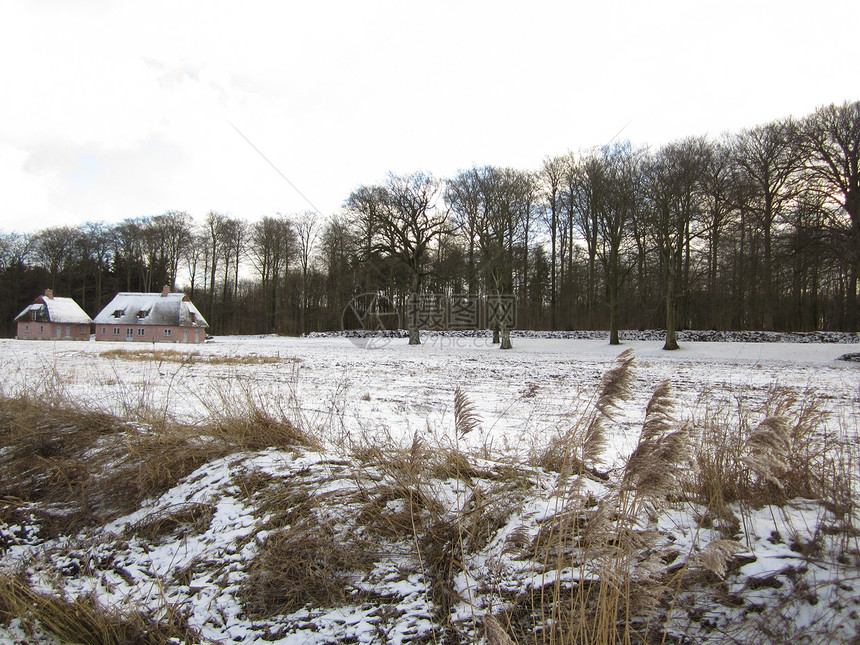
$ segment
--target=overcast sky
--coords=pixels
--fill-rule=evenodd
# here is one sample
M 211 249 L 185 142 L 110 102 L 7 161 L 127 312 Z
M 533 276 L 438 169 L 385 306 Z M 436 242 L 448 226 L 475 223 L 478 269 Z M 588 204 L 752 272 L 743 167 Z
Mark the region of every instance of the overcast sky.
M 786 115 L 806 115 L 820 105 L 860 99 L 857 38 L 860 1 L 718 1 L 561 2 L 439 1 L 224 2 L 0 1 L 0 230 L 8 232 L 160 214 L 168 210 L 185 210 L 200 219 L 211 209 L 253 221 L 261 216 L 317 209 L 325 216 L 337 211 L 353 188 L 382 181 L 387 172 L 427 171 L 442 178 L 475 164 L 537 168 L 544 157 L 607 143 L 615 136 L 654 146 L 686 136 L 736 131 Z

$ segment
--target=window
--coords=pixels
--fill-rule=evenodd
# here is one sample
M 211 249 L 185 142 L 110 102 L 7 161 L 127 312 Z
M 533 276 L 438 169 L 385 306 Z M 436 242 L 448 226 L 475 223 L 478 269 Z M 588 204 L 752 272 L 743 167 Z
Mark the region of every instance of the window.
M 40 325 L 40 333 L 43 332 L 44 332 L 44 326 L 42 325 Z
M 106 328 L 104 327 L 102 327 L 102 332 L 101 330 L 102 335 L 105 335 L 106 333 Z
M 126 335 L 127 339 L 129 339 L 133 338 L 133 334 L 134 332 L 133 328 L 130 328 L 130 327 L 126 329 Z
M 172 333 L 172 330 L 170 329 L 164 329 L 164 336 L 166 337 L 170 337 Z
M 113 329 L 113 333 L 115 336 L 119 336 L 120 335 L 120 331 L 119 327 L 114 327 Z
M 144 336 L 145 334 L 145 329 L 143 328 L 138 328 L 137 331 L 138 336 Z
M 79 329 L 80 334 L 86 334 L 89 330 L 89 328 L 85 326 L 81 326 Z
M 113 317 L 115 318 L 119 318 L 122 316 L 123 312 L 123 310 L 121 309 L 119 310 L 115 310 L 113 313 Z
M 190 312 L 190 319 L 192 323 L 196 323 L 196 315 L 194 312 Z
M 141 310 L 137 312 L 137 318 L 140 319 L 145 318 L 148 314 L 148 312 L 143 310 Z
M 25 324 L 25 333 L 29 333 L 29 325 L 27 324 Z

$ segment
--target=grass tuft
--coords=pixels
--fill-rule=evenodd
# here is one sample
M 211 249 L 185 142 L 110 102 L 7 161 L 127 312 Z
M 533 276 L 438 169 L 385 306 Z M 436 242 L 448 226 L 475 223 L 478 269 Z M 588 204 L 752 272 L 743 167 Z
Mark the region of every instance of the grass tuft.
M 0 623 L 7 623 L 14 618 L 21 619 L 33 629 L 37 628 L 54 636 L 61 642 L 91 645 L 163 645 L 169 642 L 199 642 L 202 636 L 189 626 L 185 612 L 166 604 L 159 608 L 160 617 L 156 618 L 155 613 L 125 612 L 106 608 L 91 596 L 82 596 L 72 600 L 37 592 L 23 579 L 16 576 L 0 575 Z
M 315 514 L 309 513 L 292 525 L 268 535 L 260 545 L 260 550 L 250 569 L 248 579 L 243 588 L 242 595 L 243 603 L 249 614 L 256 616 L 270 616 L 288 613 L 306 605 L 317 608 L 338 606 L 345 601 L 350 585 L 355 580 L 357 572 L 368 569 L 374 560 L 369 544 L 343 531 L 339 532 L 331 525 L 318 519 Z

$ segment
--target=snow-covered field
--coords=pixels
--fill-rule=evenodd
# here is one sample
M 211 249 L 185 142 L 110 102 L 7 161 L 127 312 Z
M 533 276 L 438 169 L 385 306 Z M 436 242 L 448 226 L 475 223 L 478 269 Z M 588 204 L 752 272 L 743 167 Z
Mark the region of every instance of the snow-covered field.
M 678 420 L 694 423 L 722 411 L 764 419 L 775 399 L 808 399 L 814 391 L 831 413 L 820 431 L 855 445 L 860 435 L 860 363 L 836 360 L 842 355 L 860 352 L 860 344 L 684 342 L 680 351 L 664 352 L 660 341 L 628 341 L 616 348 L 605 341 L 514 337 L 514 349 L 502 352 L 485 338 L 426 337 L 422 346 L 409 347 L 404 339 L 292 338 L 264 337 L 218 337 L 200 346 L 0 340 L 0 394 L 58 396 L 126 418 L 141 409 L 160 410 L 181 421 L 198 422 L 216 409 L 249 400 L 284 413 L 323 443 L 323 450 L 269 450 L 217 460 L 136 512 L 79 536 L 47 541 L 22 538 L 26 527 L 14 527 L 17 542 L 0 555 L 0 573 L 23 563 L 45 589 L 60 587 L 71 597 L 94 593 L 105 606 L 153 606 L 165 602 L 188 609 L 191 625 L 209 641 L 301 643 L 364 642 L 434 642 L 438 604 L 429 599 L 427 571 L 395 552 L 403 545 L 391 537 L 391 552 L 362 575 L 344 582 L 345 602 L 335 608 L 306 606 L 269 621 L 247 615 L 239 598 L 252 561 L 272 531 L 236 482 L 251 472 L 289 481 L 321 499 L 317 520 L 354 534 L 354 496 L 392 477 L 382 466 L 362 469 L 346 455 L 362 446 L 408 446 L 419 436 L 427 447 L 455 447 L 470 454 L 481 471 L 468 483 L 447 476 L 425 484 L 440 504 L 459 510 L 481 485 L 494 491 L 500 464 L 524 463 L 593 407 L 603 376 L 623 350 L 634 349 L 633 391 L 607 428 L 610 438 L 600 470 L 617 473 L 636 446 L 651 393 L 663 380 L 672 383 Z M 857 539 L 843 532 L 822 538 L 817 528 L 834 521 L 816 501 L 800 500 L 784 508 L 745 509 L 743 531 L 734 537 L 749 550 L 723 586 L 733 602 L 702 608 L 693 626 L 690 611 L 672 630 L 676 641 L 687 628 L 702 639 L 707 625 L 712 641 L 736 627 L 727 640 L 743 638 L 742 621 L 783 621 L 790 610 L 796 628 L 782 630 L 802 642 L 846 642 L 860 634 L 855 623 L 860 609 Z M 548 571 L 511 547 L 517 529 L 530 525 L 534 541 L 541 526 L 559 514 L 559 476 L 536 468 L 529 472 L 529 490 L 503 490 L 507 514 L 483 543 L 470 550 L 452 576 L 456 595 L 449 612 L 463 639 L 477 638 L 481 616 L 513 609 L 520 595 L 559 580 L 586 576 L 586 568 Z M 692 563 L 707 544 L 726 535 L 702 525 L 701 510 L 689 505 L 666 510 L 654 525 L 653 553 L 676 551 Z M 194 504 L 206 505 L 212 517 L 203 529 L 171 539 L 144 540 L 133 533 L 148 518 Z M 481 426 L 463 437 L 454 431 L 454 397 L 457 387 L 469 398 Z M 131 361 L 104 352 L 171 349 L 189 356 L 188 360 Z M 798 579 L 818 593 L 800 608 L 783 597 L 798 588 Z M 611 483 L 585 478 L 578 484 L 596 498 L 615 493 Z M 815 559 L 805 558 L 793 545 L 824 539 Z M 276 357 L 276 362 L 215 361 L 237 357 Z M 0 642 L 23 642 L 24 637 L 0 628 Z M 394 514 L 402 500 L 391 499 L 378 512 Z
M 857 435 L 860 374 L 857 363 L 836 360 L 839 356 L 860 351 L 860 344 L 758 343 L 685 343 L 680 351 L 664 352 L 660 341 L 631 341 L 612 347 L 603 340 L 569 340 L 514 338 L 514 350 L 501 351 L 486 338 L 428 337 L 422 346 L 409 347 L 403 339 L 290 338 L 265 336 L 261 337 L 218 337 L 200 346 L 157 345 L 204 357 L 264 356 L 281 358 L 281 362 L 266 364 L 209 364 L 205 362 L 135 362 L 99 355 L 110 350 L 137 350 L 141 344 L 0 341 L 0 393 L 10 394 L 42 388 L 63 392 L 68 398 L 122 415 L 135 406 L 167 407 L 172 414 L 192 420 L 205 416 L 211 406 L 251 393 L 273 404 L 297 408 L 307 426 L 326 440 L 336 441 L 380 435 L 409 439 L 415 431 L 443 436 L 450 431 L 454 389 L 460 387 L 470 398 L 483 420 L 481 429 L 468 438 L 473 447 L 487 447 L 489 454 L 531 447 L 551 432 L 564 427 L 574 413 L 593 398 L 602 375 L 619 353 L 632 347 L 636 357 L 634 394 L 614 429 L 620 454 L 629 454 L 654 386 L 669 378 L 687 414 L 702 412 L 700 405 L 744 406 L 753 410 L 779 388 L 800 392 L 814 388 L 830 401 L 838 423 Z

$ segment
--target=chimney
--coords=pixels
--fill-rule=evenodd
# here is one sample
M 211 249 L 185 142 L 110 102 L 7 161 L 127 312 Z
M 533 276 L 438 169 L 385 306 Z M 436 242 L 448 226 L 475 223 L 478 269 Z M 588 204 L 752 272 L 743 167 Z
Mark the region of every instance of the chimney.
M 163 288 L 161 295 L 163 297 L 167 297 L 171 292 L 170 287 L 166 284 Z
M 52 289 L 46 289 L 44 295 L 46 297 L 53 300 L 54 296 Z

